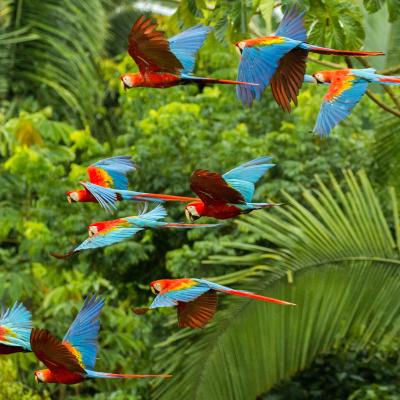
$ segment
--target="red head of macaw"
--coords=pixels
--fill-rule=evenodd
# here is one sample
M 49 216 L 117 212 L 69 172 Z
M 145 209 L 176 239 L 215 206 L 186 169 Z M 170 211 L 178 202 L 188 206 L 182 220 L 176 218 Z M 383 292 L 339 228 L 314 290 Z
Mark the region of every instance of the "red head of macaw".
M 31 318 L 31 314 L 22 303 L 16 302 L 12 307 L 5 310 L 3 309 L 0 316 L 0 354 L 10 354 L 20 352 L 31 352 L 30 343 L 30 336 L 32 327 Z
M 372 83 L 387 85 L 400 85 L 400 77 L 378 75 L 373 67 L 365 69 L 348 69 L 320 71 L 312 75 L 315 83 L 329 85 L 329 89 L 324 97 L 314 130 L 317 133 L 321 135 L 328 135 L 335 126 L 349 115 L 352 110 L 361 99 L 367 90 L 369 84 Z M 309 78 L 306 81 L 311 82 Z
M 186 217 L 192 221 L 204 216 L 220 219 L 227 219 L 235 217 L 241 214 L 248 213 L 254 210 L 276 206 L 280 204 L 262 203 L 253 203 L 252 200 L 255 188 L 255 184 L 266 171 L 275 165 L 270 163 L 271 157 L 260 157 L 235 168 L 223 175 L 205 170 L 195 170 L 191 177 L 191 188 L 200 198 L 186 205 L 185 210 Z
M 297 106 L 297 97 L 305 76 L 307 56 L 309 52 L 324 54 L 355 56 L 369 56 L 382 55 L 382 52 L 373 52 L 338 50 L 307 44 L 307 35 L 304 23 L 304 13 L 295 6 L 286 11 L 276 33 L 272 35 L 240 41 L 235 44 L 241 52 L 241 59 L 238 72 L 238 80 L 243 81 L 257 83 L 259 86 L 240 85 L 236 87 L 238 97 L 245 106 L 251 106 L 255 99 L 259 100 L 266 87 L 271 84 L 272 93 L 276 101 L 282 109 L 290 112 L 292 100 Z
M 178 325 L 181 327 L 200 328 L 207 324 L 213 317 L 216 311 L 217 305 L 217 292 L 221 292 L 243 297 L 265 301 L 285 305 L 294 305 L 293 303 L 255 294 L 247 291 L 237 290 L 224 286 L 220 285 L 204 279 L 190 278 L 183 278 L 179 279 L 163 279 L 154 281 L 149 284 L 152 291 L 156 296 L 149 308 L 135 308 L 133 311 L 137 314 L 142 314 L 154 308 L 163 307 L 177 307 Z
M 171 375 L 148 375 L 116 374 L 92 371 L 96 363 L 97 345 L 97 340 L 99 329 L 99 316 L 104 303 L 102 299 L 94 296 L 86 299 L 82 308 L 62 341 L 58 340 L 46 330 L 38 329 L 33 329 L 30 340 L 32 350 L 38 359 L 46 365 L 47 369 L 38 370 L 34 372 L 36 382 L 69 384 L 76 384 L 88 379 L 103 378 L 111 379 L 120 378 L 168 377 Z
M 139 72 L 123 74 L 120 79 L 125 90 L 136 87 L 165 88 L 189 83 L 210 84 L 216 83 L 225 84 L 247 84 L 246 82 L 198 77 L 192 75 L 195 64 L 195 58 L 198 51 L 212 28 L 202 25 L 197 25 L 169 39 L 166 38 L 163 32 L 156 30 L 157 24 L 142 16 L 133 24 L 128 40 L 128 52 L 139 68 Z

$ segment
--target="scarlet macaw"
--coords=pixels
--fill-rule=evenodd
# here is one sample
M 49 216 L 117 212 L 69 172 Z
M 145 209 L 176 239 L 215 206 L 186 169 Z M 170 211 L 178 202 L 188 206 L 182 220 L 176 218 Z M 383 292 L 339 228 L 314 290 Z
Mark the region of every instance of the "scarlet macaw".
M 330 85 L 328 90 L 323 100 L 314 130 L 317 133 L 321 135 L 328 135 L 333 128 L 340 122 L 347 117 L 366 92 L 369 83 L 375 83 L 385 85 L 400 85 L 400 77 L 388 76 L 376 74 L 376 70 L 371 67 L 366 69 L 347 69 L 327 71 L 320 71 L 310 76 L 306 76 L 305 81 L 314 83 Z
M 72 251 L 64 255 L 60 255 L 56 253 L 50 253 L 57 258 L 65 258 L 83 250 L 103 247 L 118 243 L 130 238 L 139 232 L 148 229 L 181 228 L 187 229 L 194 228 L 206 228 L 219 226 L 219 224 L 197 224 L 171 223 L 160 221 L 167 216 L 167 212 L 163 206 L 159 205 L 151 211 L 134 216 L 116 219 L 116 220 L 97 222 L 88 226 L 89 238 L 87 239 Z
M 129 35 L 128 42 L 128 52 L 139 68 L 139 73 L 127 73 L 121 76 L 120 78 L 125 89 L 136 87 L 167 88 L 178 85 L 182 85 L 190 83 L 213 84 L 213 83 L 226 84 L 242 84 L 246 85 L 249 83 L 220 79 L 199 77 L 192 75 L 195 64 L 196 53 L 202 45 L 207 35 L 212 28 L 202 25 L 197 25 L 184 31 L 168 40 L 162 32 L 156 30 L 157 24 L 142 16 L 134 24 Z M 253 86 L 258 84 L 250 83 Z
M 151 290 L 156 296 L 149 308 L 136 308 L 132 310 L 137 314 L 142 314 L 152 309 L 160 307 L 177 307 L 178 324 L 180 328 L 187 327 L 194 328 L 198 328 L 202 327 L 212 319 L 216 311 L 217 305 L 217 292 L 221 292 L 234 295 L 285 305 L 295 305 L 295 304 L 280 300 L 255 294 L 250 292 L 234 289 L 214 283 L 204 279 L 190 278 L 183 278 L 179 279 L 167 279 L 157 280 L 150 283 Z
M 67 192 L 67 199 L 69 203 L 76 202 L 97 202 L 110 213 L 112 208 L 116 208 L 116 201 L 128 200 L 140 202 L 145 201 L 153 201 L 157 202 L 172 201 L 192 201 L 196 198 L 169 195 L 145 193 L 127 190 L 128 186 L 127 173 L 135 170 L 136 166 L 130 156 L 115 156 L 97 162 L 89 166 L 87 170 L 89 182 L 80 182 L 84 189 L 76 190 Z
M 348 56 L 373 56 L 385 54 L 381 52 L 338 50 L 316 46 L 306 43 L 307 35 L 304 25 L 304 13 L 294 6 L 286 12 L 275 34 L 268 36 L 239 41 L 235 44 L 241 52 L 241 60 L 238 72 L 238 80 L 256 83 L 260 86 L 239 85 L 236 89 L 238 98 L 242 101 L 243 105 L 251 106 L 255 98 L 259 100 L 265 88 L 270 84 L 274 98 L 283 110 L 291 112 L 291 100 L 297 106 L 297 98 L 305 74 L 307 57 L 309 52 L 324 54 Z
M 30 343 L 30 335 L 32 327 L 31 318 L 31 314 L 22 303 L 16 302 L 12 307 L 2 311 L 0 318 L 0 354 L 10 354 L 20 352 L 31 352 Z
M 241 214 L 248 213 L 254 210 L 282 205 L 281 204 L 261 203 L 251 203 L 255 188 L 255 184 L 266 171 L 276 165 L 268 163 L 272 158 L 263 156 L 248 162 L 235 168 L 221 176 L 219 173 L 213 172 L 206 170 L 197 170 L 192 173 L 190 187 L 200 197 L 195 201 L 185 206 L 185 213 L 187 218 L 192 221 L 204 216 L 220 219 L 226 219 L 235 217 Z
M 103 300 L 94 296 L 86 299 L 82 308 L 62 341 L 59 340 L 53 336 L 46 330 L 36 328 L 32 330 L 30 341 L 32 350 L 38 359 L 46 365 L 47 369 L 38 370 L 34 372 L 36 382 L 70 384 L 76 384 L 88 379 L 101 378 L 134 378 L 157 377 L 169 377 L 169 375 L 146 375 L 116 374 L 92 371 L 96 363 L 97 345 L 97 340 L 99 329 L 99 315 L 104 304 Z

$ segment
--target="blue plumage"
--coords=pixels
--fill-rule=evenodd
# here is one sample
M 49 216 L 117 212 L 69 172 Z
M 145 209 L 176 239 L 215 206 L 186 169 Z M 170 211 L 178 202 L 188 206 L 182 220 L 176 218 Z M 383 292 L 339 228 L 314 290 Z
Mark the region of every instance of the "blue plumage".
M 307 39 L 307 33 L 304 24 L 304 17 L 305 13 L 300 11 L 297 6 L 293 6 L 289 11 L 285 13 L 275 34 L 277 36 L 281 36 L 285 37 L 302 42 L 305 42 Z
M 102 169 L 108 173 L 112 178 L 114 182 L 114 189 L 126 190 L 128 187 L 128 181 L 126 175 L 130 172 L 135 170 L 136 166 L 132 161 L 131 157 L 127 156 L 115 156 L 96 162 L 91 166 Z
M 226 182 L 240 192 L 243 196 L 246 202 L 251 202 L 255 189 L 255 184 L 267 170 L 275 166 L 275 164 L 270 164 L 271 157 L 263 156 L 248 162 L 237 167 L 224 174 L 223 177 Z
M 207 26 L 201 25 L 197 25 L 188 29 L 169 39 L 170 49 L 179 60 L 183 67 L 182 74 L 191 74 L 194 70 L 196 54 L 200 48 L 203 44 L 208 34 L 213 28 Z
M 31 314 L 22 303 L 16 302 L 12 307 L 5 310 L 3 308 L 0 318 L 0 326 L 11 330 L 12 334 L 8 335 L 6 334 L 3 340 L 0 340 L 0 343 L 9 346 L 17 346 L 29 351 L 31 350 L 30 343 L 30 335 L 32 327 Z
M 87 297 L 81 309 L 69 329 L 63 340 L 71 344 L 81 355 L 84 368 L 94 368 L 96 360 L 97 348 L 97 341 L 100 325 L 99 317 L 105 301 L 100 297 L 93 295 L 91 298 Z
M 278 66 L 280 60 L 283 56 L 296 47 L 300 42 L 286 38 L 282 43 L 276 43 L 269 45 L 262 45 L 254 47 L 245 47 L 242 51 L 242 56 L 238 71 L 238 80 L 246 82 L 257 83 L 259 86 L 241 85 L 236 85 L 237 97 L 241 100 L 243 105 L 247 106 L 251 106 L 254 100 L 259 100 L 263 92 L 270 82 Z

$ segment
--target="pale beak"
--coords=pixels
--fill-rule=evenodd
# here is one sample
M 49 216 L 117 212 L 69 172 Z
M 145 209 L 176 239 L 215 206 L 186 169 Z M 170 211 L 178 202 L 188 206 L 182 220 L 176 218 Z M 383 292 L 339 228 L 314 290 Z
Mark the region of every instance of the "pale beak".
M 68 203 L 71 204 L 72 202 L 72 200 L 70 196 L 68 194 L 67 199 Z
M 190 212 L 188 211 L 190 210 L 185 209 L 185 215 L 188 221 L 193 222 L 193 218 Z
M 151 290 L 154 295 L 157 295 L 157 292 L 153 286 L 151 286 Z
M 37 375 L 34 375 L 35 382 L 36 384 L 39 383 Z

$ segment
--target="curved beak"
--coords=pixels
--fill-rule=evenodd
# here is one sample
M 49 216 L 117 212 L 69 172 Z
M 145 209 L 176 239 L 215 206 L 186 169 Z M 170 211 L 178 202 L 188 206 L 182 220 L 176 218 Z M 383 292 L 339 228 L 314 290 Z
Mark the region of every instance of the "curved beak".
M 156 295 L 157 295 L 157 292 L 153 286 L 150 287 L 153 294 Z
M 72 202 L 72 200 L 70 196 L 68 194 L 67 196 L 67 200 L 70 205 Z
M 36 384 L 40 382 L 39 381 L 37 376 L 35 373 L 34 377 L 35 381 Z

